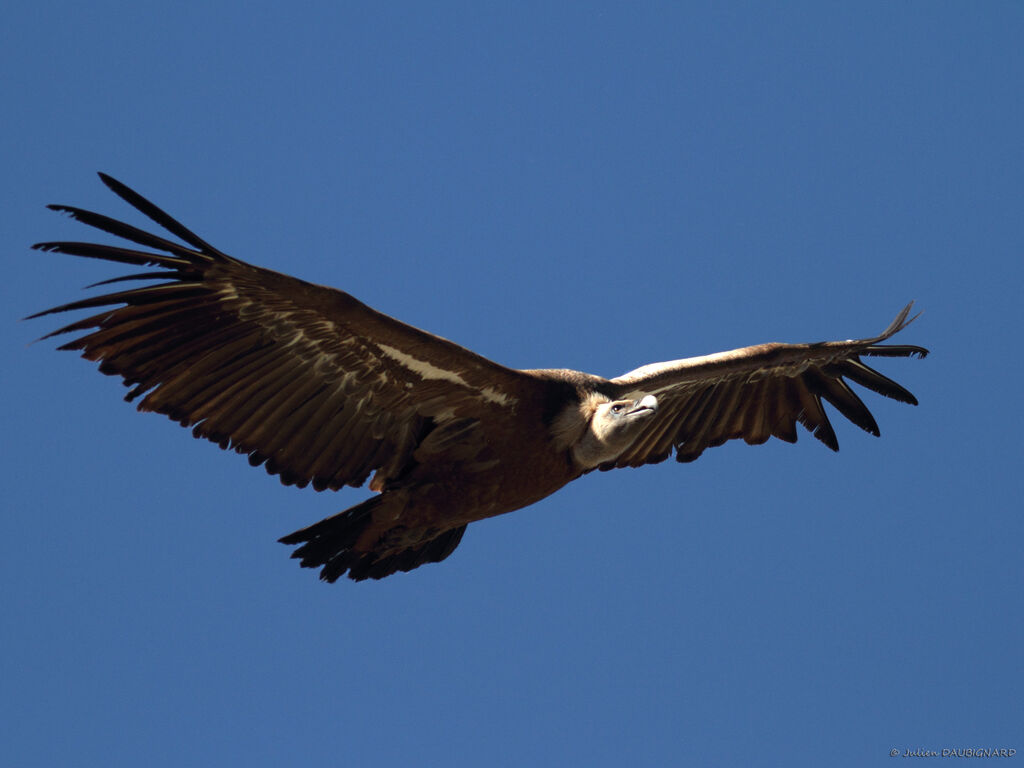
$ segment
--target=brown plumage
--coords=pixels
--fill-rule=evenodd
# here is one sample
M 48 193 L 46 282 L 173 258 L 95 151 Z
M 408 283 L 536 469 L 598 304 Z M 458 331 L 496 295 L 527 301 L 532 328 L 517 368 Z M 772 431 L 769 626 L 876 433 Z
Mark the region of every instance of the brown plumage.
M 879 344 L 910 323 L 908 305 L 881 335 L 868 339 L 810 344 L 766 344 L 707 356 L 653 364 L 612 379 L 566 370 L 513 370 L 376 311 L 347 294 L 242 262 L 218 251 L 122 183 L 100 173 L 108 188 L 183 242 L 178 243 L 78 207 L 49 207 L 149 250 L 78 242 L 40 242 L 37 249 L 160 269 L 106 281 L 157 279 L 158 283 L 73 302 L 31 316 L 101 307 L 100 312 L 50 333 L 87 332 L 60 347 L 99 362 L 101 373 L 121 376 L 141 410 L 164 413 L 201 436 L 244 455 L 288 484 L 335 490 L 369 481 L 377 495 L 339 514 L 282 538 L 305 567 L 319 567 L 324 580 L 377 578 L 446 558 L 456 548 L 468 523 L 533 504 L 586 472 L 662 461 L 673 453 L 684 463 L 733 438 L 757 445 L 772 436 L 795 443 L 798 421 L 834 451 L 839 447 L 822 401 L 868 432 L 879 434 L 874 418 L 845 380 L 908 404 L 917 402 L 903 387 L 864 364 L 861 357 L 924 357 L 928 352 L 919 346 Z

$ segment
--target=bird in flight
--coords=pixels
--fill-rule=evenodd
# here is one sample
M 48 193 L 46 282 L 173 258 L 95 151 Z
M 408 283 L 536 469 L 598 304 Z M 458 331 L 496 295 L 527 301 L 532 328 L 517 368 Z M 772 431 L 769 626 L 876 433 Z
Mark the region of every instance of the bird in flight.
M 246 263 L 216 249 L 132 189 L 103 173 L 99 177 L 110 190 L 179 240 L 171 240 L 94 212 L 67 205 L 48 206 L 85 224 L 129 242 L 121 246 L 72 241 L 38 243 L 36 249 L 157 269 L 101 282 L 158 281 L 54 307 L 30 317 L 76 310 L 100 310 L 44 336 L 81 334 L 59 347 L 98 362 L 101 373 L 121 376 L 139 410 L 163 413 L 201 437 L 245 455 L 286 484 L 336 490 L 369 482 L 374 497 L 280 539 L 304 567 L 319 568 L 322 580 L 381 578 L 449 557 L 469 523 L 529 506 L 588 472 L 660 462 L 672 455 L 680 462 L 692 462 L 706 449 L 736 438 L 758 445 L 773 437 L 795 443 L 798 422 L 833 451 L 839 446 L 823 402 L 866 431 L 878 436 L 878 424 L 848 381 L 904 403 L 918 403 L 909 391 L 862 361 L 871 357 L 925 357 L 926 348 L 882 343 L 911 323 L 909 304 L 881 334 L 866 339 L 799 344 L 769 343 L 709 355 L 649 364 L 612 379 L 565 369 L 514 370 L 375 310 L 346 293 Z

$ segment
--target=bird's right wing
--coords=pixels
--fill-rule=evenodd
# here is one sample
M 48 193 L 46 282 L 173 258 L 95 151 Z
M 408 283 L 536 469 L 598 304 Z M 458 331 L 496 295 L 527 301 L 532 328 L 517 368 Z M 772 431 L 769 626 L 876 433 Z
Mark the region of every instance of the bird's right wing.
M 838 439 L 822 405 L 824 399 L 855 424 L 875 435 L 879 434 L 877 423 L 863 402 L 846 383 L 847 379 L 882 395 L 916 406 L 917 401 L 908 390 L 862 362 L 862 357 L 925 357 L 929 351 L 919 346 L 879 344 L 909 325 L 912 303 L 907 305 L 884 332 L 873 338 L 805 344 L 765 344 L 709 355 L 647 365 L 612 380 L 611 397 L 632 400 L 651 393 L 659 399 L 657 414 L 616 461 L 602 467 L 606 469 L 663 461 L 674 451 L 679 462 L 694 461 L 705 449 L 740 437 L 750 444 L 759 444 L 774 436 L 788 442 L 796 442 L 798 421 L 832 450 L 838 450 Z
M 535 379 L 502 366 L 449 341 L 406 325 L 365 305 L 348 294 L 244 263 L 215 249 L 133 190 L 101 173 L 102 181 L 115 193 L 186 244 L 175 242 L 93 212 L 70 206 L 49 206 L 86 224 L 152 250 L 81 242 L 45 242 L 36 249 L 162 269 L 103 282 L 156 279 L 159 283 L 72 302 L 31 316 L 101 307 L 101 311 L 48 335 L 88 331 L 62 346 L 100 363 L 101 373 L 123 376 L 130 400 L 143 395 L 138 409 L 159 412 L 193 429 L 193 434 L 248 455 L 253 466 L 263 463 L 286 483 L 328 488 L 361 484 L 373 470 L 382 470 L 374 484 L 400 472 L 427 431 L 441 422 L 479 418 L 490 409 L 510 408 Z

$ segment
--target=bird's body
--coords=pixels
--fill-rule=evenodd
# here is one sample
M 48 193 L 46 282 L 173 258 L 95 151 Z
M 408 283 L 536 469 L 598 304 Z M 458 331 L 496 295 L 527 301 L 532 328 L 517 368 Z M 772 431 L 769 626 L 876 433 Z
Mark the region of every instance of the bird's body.
M 457 546 L 468 523 L 532 505 L 588 471 L 658 462 L 674 453 L 679 461 L 692 461 L 705 449 L 735 438 L 759 444 L 774 436 L 794 443 L 798 421 L 834 450 L 839 445 L 822 405 L 823 398 L 863 429 L 878 434 L 874 418 L 843 378 L 903 402 L 916 403 L 909 391 L 862 363 L 861 356 L 925 356 L 922 347 L 878 344 L 907 325 L 909 305 L 881 335 L 870 339 L 812 344 L 769 344 L 701 357 L 651 364 L 613 379 L 567 370 L 514 370 L 378 312 L 345 293 L 247 264 L 218 251 L 126 186 L 100 174 L 112 190 L 188 245 L 173 242 L 95 213 L 67 206 L 51 206 L 85 223 L 151 249 L 146 251 L 80 242 L 41 242 L 39 249 L 164 269 L 115 280 L 166 279 L 158 284 L 67 304 L 40 314 L 101 307 L 101 312 L 54 332 L 89 331 L 64 346 L 100 363 L 101 372 L 122 376 L 142 409 L 160 412 L 281 477 L 282 482 L 324 489 L 369 484 L 379 494 L 341 513 L 283 538 L 306 566 L 322 568 L 321 577 L 332 582 L 346 572 L 352 579 L 375 578 L 444 559 Z

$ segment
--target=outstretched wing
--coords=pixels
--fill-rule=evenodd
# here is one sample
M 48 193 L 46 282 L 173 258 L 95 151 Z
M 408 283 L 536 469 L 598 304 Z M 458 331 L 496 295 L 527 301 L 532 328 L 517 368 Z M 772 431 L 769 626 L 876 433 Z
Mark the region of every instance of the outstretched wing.
M 33 247 L 42 250 L 162 269 L 103 281 L 160 280 L 153 284 L 69 303 L 31 316 L 102 307 L 99 313 L 65 326 L 47 336 L 88 331 L 60 347 L 100 362 L 100 372 L 124 377 L 129 401 L 141 396 L 139 410 L 160 412 L 193 429 L 193 434 L 247 455 L 254 466 L 263 463 L 285 483 L 320 489 L 362 484 L 372 470 L 381 470 L 372 486 L 378 489 L 404 469 L 418 443 L 438 422 L 478 418 L 490 409 L 513 406 L 526 377 L 444 339 L 408 326 L 367 306 L 345 293 L 251 265 L 218 251 L 130 188 L 103 174 L 99 176 L 112 191 L 182 241 L 185 246 L 101 215 L 70 206 L 49 206 L 84 223 L 152 250 L 79 242 L 45 242 Z
M 863 430 L 878 436 L 879 429 L 870 411 L 848 384 L 846 379 L 895 400 L 915 405 L 918 401 L 905 388 L 866 365 L 861 357 L 925 357 L 929 351 L 919 346 L 879 344 L 907 326 L 915 318 L 909 318 L 911 301 L 881 335 L 868 339 L 802 344 L 771 343 L 704 356 L 647 365 L 611 380 L 615 399 L 629 399 L 652 393 L 659 399 L 658 413 L 616 461 L 601 468 L 633 466 L 663 461 L 674 449 L 678 462 L 694 461 L 706 448 L 717 446 L 731 439 L 742 438 L 749 444 L 762 444 L 772 435 L 788 442 L 796 442 L 798 421 L 832 450 L 839 450 L 835 432 L 823 407 L 823 399 Z

